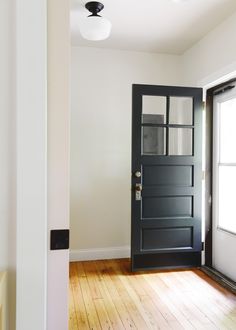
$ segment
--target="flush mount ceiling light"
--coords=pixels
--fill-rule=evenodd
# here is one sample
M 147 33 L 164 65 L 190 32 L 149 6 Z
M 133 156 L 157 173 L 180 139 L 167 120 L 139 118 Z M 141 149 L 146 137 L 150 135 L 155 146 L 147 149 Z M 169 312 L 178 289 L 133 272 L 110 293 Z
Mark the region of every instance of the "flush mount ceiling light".
M 102 3 L 93 1 L 91 2 L 86 3 L 85 8 L 89 10 L 92 14 L 82 20 L 81 21 L 79 25 L 80 32 L 83 38 L 94 41 L 103 40 L 109 37 L 111 30 L 111 24 L 109 20 L 97 14 L 105 7 Z
M 179 3 L 190 2 L 190 0 L 172 0 L 172 2 Z

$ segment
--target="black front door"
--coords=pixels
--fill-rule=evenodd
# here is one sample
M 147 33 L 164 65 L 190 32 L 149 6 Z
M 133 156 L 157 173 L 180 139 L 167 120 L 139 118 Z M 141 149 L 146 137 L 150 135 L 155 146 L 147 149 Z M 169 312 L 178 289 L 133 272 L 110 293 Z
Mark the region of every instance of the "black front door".
M 131 247 L 132 269 L 185 267 L 201 265 L 201 176 L 202 171 L 201 164 L 202 152 L 201 148 L 202 140 L 201 124 L 202 118 L 202 89 L 196 88 L 165 86 L 133 85 L 132 149 L 132 210 Z

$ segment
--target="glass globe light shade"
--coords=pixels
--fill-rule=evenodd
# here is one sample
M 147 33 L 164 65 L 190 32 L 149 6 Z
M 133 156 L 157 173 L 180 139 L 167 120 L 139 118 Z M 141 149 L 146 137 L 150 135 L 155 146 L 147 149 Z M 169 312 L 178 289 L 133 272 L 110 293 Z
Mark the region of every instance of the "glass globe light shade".
M 172 0 L 172 2 L 179 3 L 190 2 L 190 0 Z
M 107 19 L 103 17 L 99 16 L 90 16 L 81 20 L 79 28 L 80 28 L 80 32 L 83 38 L 94 41 L 103 40 L 109 37 L 111 30 L 111 22 Z

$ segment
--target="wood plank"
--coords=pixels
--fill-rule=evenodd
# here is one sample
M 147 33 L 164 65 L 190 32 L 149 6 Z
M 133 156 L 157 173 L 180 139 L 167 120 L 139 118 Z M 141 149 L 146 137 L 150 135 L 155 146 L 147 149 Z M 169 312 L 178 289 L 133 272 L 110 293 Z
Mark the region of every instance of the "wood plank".
M 129 296 L 133 302 L 146 324 L 146 327 L 150 329 L 155 328 L 159 329 L 160 321 L 159 324 L 156 322 L 156 318 L 155 314 L 150 313 L 151 308 L 150 307 L 147 311 L 145 307 L 148 297 L 142 293 L 141 298 L 137 292 L 136 293 L 137 288 L 136 286 L 136 290 L 131 286 L 129 281 L 128 279 L 127 272 L 123 272 L 123 275 L 119 275 L 119 274 L 116 267 L 113 268 L 117 273 L 121 281 Z M 113 265 L 115 266 L 117 265 L 113 263 Z M 140 291 L 139 288 L 138 291 Z M 138 326 L 138 324 L 135 325 Z
M 236 329 L 236 325 L 235 320 L 230 319 L 228 312 L 222 309 L 224 298 L 221 292 L 225 292 L 225 289 L 219 285 L 209 278 L 208 277 L 208 282 L 202 278 L 197 276 L 197 274 L 204 274 L 196 270 L 194 273 L 190 272 L 187 277 L 192 283 L 196 288 L 192 293 L 191 297 L 197 300 L 196 304 L 203 306 L 208 309 L 208 317 L 211 318 L 212 322 L 216 325 L 220 326 L 220 329 Z M 233 295 L 228 291 L 226 290 L 228 295 L 232 299 Z M 182 280 L 186 279 L 186 274 L 182 275 Z M 218 285 L 218 291 L 215 289 Z M 234 309 L 235 309 L 236 304 L 235 302 Z M 201 293 L 204 292 L 204 295 Z
M 69 330 L 86 329 L 134 329 L 189 330 L 193 329 L 202 330 L 218 330 L 236 329 L 236 296 L 218 284 L 198 269 L 194 269 L 167 271 L 130 272 L 130 259 L 121 259 L 119 260 L 111 260 L 80 262 L 70 263 L 70 286 L 69 297 L 70 301 L 69 308 L 70 315 L 69 324 Z
M 165 273 L 161 273 L 159 276 L 161 280 L 165 282 L 165 283 L 171 291 L 171 294 L 174 300 L 175 298 L 182 306 L 182 310 L 185 315 L 190 321 L 193 325 L 195 327 L 198 329 L 205 328 L 210 328 L 214 325 L 213 324 L 209 318 L 207 317 L 203 311 L 198 309 L 191 299 L 187 299 L 185 298 L 187 297 L 182 294 L 183 286 L 182 286 L 180 281 L 173 276 L 176 272 L 169 272 Z
M 115 262 L 114 265 L 112 260 L 113 267 L 114 266 L 113 268 L 115 275 L 112 279 L 113 283 L 115 286 L 119 294 L 121 300 L 122 300 L 126 307 L 129 311 L 136 328 L 145 329 L 150 329 L 150 325 L 149 322 L 145 322 L 147 321 L 142 312 L 141 313 L 138 307 L 137 307 L 136 303 L 137 302 L 132 299 L 132 293 L 130 297 L 131 290 L 127 290 L 127 288 L 122 280 L 122 272 L 120 268 L 121 267 L 116 267 L 117 265 Z
M 124 303 L 120 297 L 120 295 L 115 285 L 114 284 L 114 278 L 115 274 L 111 267 L 110 267 L 108 263 L 103 262 L 105 261 L 100 261 L 96 264 L 99 274 L 100 278 L 103 279 L 107 289 L 111 297 L 115 307 L 119 315 L 122 322 L 123 326 L 125 329 L 136 328 L 134 323 L 129 313 L 129 312 Z
M 115 306 L 107 289 L 105 285 L 104 280 L 98 272 L 96 265 L 96 262 L 84 262 L 84 267 L 87 278 L 90 284 L 93 280 L 91 287 L 92 291 L 96 287 L 97 294 L 98 298 L 94 298 L 95 305 L 102 329 L 109 329 L 113 328 L 118 329 L 123 329 L 123 325 L 118 314 Z
M 89 329 L 102 329 L 99 320 L 92 296 L 90 290 L 86 275 L 84 271 L 83 264 L 83 262 L 79 263 L 77 263 L 77 269 L 79 282 L 81 289 L 84 303 L 86 311 L 86 315 L 88 320 L 89 325 Z
M 176 317 L 183 328 L 188 330 L 193 329 L 195 328 L 190 319 L 188 315 L 186 318 L 186 313 L 184 313 L 184 306 L 177 300 L 173 297 L 172 292 L 169 292 L 168 288 L 157 276 L 156 278 L 156 274 L 150 274 L 150 276 L 145 276 L 145 279 L 154 290 L 159 296 L 159 297 L 166 306 L 171 310 L 172 314 Z
M 192 280 L 191 282 L 192 275 L 192 272 L 186 273 L 181 274 L 180 279 L 183 283 L 184 287 L 189 286 L 190 291 L 187 291 L 185 295 L 188 300 L 192 301 L 195 305 L 197 307 L 201 310 L 214 325 L 216 328 L 221 329 L 231 329 L 231 327 L 228 327 L 226 323 L 225 319 L 221 320 L 221 316 L 216 308 L 216 300 L 212 298 L 209 294 L 208 287 L 206 289 L 205 287 L 201 288 L 201 281 L 196 281 L 196 283 L 195 284 Z M 194 286 L 195 290 L 190 289 Z M 188 282 L 185 280 L 188 279 Z M 177 276 L 179 276 L 178 273 Z
M 78 325 L 76 313 L 75 309 L 77 304 L 74 298 L 74 290 L 75 288 L 73 284 L 75 282 L 76 276 L 74 272 L 74 265 L 72 264 L 70 264 L 69 277 L 70 280 L 69 285 L 69 329 L 74 330 L 78 329 Z
M 69 296 L 69 329 L 74 330 L 78 329 L 79 326 L 77 320 L 75 309 L 75 304 L 73 296 L 73 289 L 70 287 L 72 286 L 70 283 Z
M 163 303 L 159 297 L 159 296 L 144 279 L 141 275 L 145 275 L 143 276 L 146 277 L 153 273 L 156 273 L 156 271 L 144 271 L 140 272 L 132 273 L 135 274 L 135 278 L 137 281 L 139 286 L 142 286 L 143 288 L 156 306 L 157 310 L 160 312 L 167 322 L 168 324 L 168 328 L 176 330 L 180 329 L 184 329 L 183 328 L 167 306 Z M 128 260 L 122 262 L 126 264 L 127 269 L 130 269 L 129 262 Z
M 162 329 L 169 329 L 172 327 L 171 326 L 166 319 L 159 309 L 159 306 L 155 304 L 155 298 L 153 301 L 152 295 L 148 295 L 150 291 L 146 290 L 145 284 L 143 280 L 141 284 L 139 280 L 140 278 L 141 277 L 136 275 L 136 273 L 132 273 L 129 269 L 125 263 L 121 264 L 121 266 L 122 271 L 123 269 L 123 274 L 125 275 L 129 282 L 129 284 L 133 289 L 138 297 L 149 319 L 152 326 L 152 327 L 156 327 Z M 175 329 L 183 329 L 180 325 L 176 319 Z
M 79 328 L 80 329 L 82 330 L 89 329 L 89 325 L 87 317 L 86 309 L 84 303 L 83 295 L 81 289 L 79 281 L 79 275 L 77 271 L 77 267 L 76 263 L 71 263 L 70 266 L 70 280 L 71 288 L 73 295 L 74 305 L 78 328 L 70 328 L 68 329 L 74 330 Z

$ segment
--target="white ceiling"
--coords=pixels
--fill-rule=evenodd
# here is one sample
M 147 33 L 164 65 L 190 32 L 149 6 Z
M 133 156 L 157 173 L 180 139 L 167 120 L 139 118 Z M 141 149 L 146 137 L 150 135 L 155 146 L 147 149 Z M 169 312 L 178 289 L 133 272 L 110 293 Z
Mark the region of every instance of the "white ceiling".
M 101 14 L 109 19 L 112 24 L 112 30 L 111 35 L 107 40 L 94 42 L 83 40 L 79 32 L 78 24 L 81 17 L 88 16 L 89 12 L 84 7 L 86 0 L 71 0 L 71 32 L 72 46 L 84 46 L 131 50 L 175 54 L 181 54 L 189 48 L 236 10 L 236 0 L 184 0 L 180 1 L 168 0 L 101 0 L 105 7 Z

